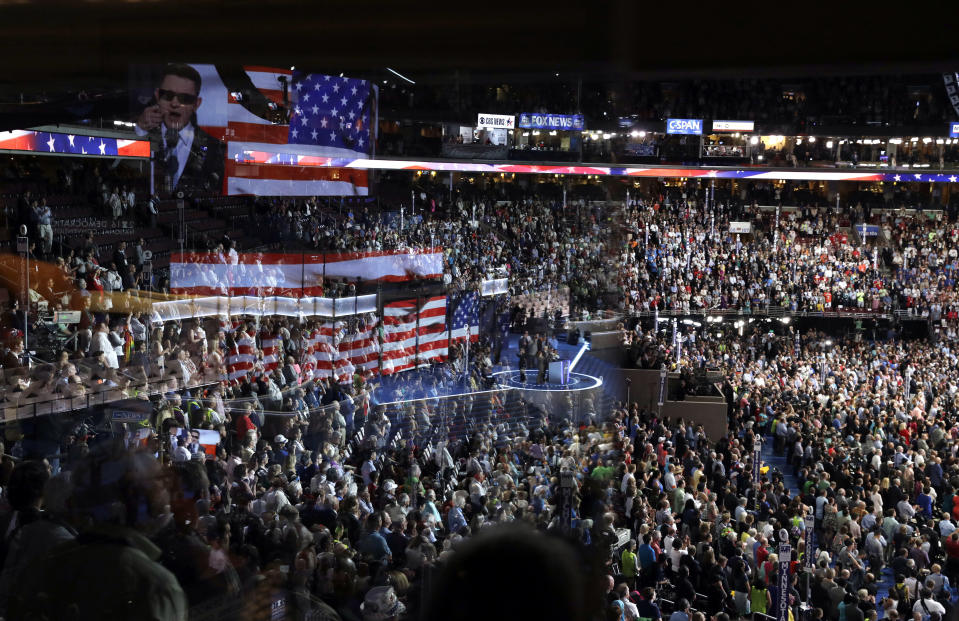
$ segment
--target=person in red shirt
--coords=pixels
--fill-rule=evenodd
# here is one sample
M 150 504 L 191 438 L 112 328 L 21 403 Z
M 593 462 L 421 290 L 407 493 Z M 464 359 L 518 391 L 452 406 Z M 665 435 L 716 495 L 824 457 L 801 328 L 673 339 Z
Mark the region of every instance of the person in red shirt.
M 757 567 L 762 566 L 766 561 L 770 553 L 766 546 L 765 540 L 762 540 L 760 545 L 756 551 L 756 563 Z
M 236 426 L 237 438 L 241 445 L 245 442 L 248 433 L 252 431 L 256 428 L 250 416 L 250 411 L 251 407 L 248 403 L 246 407 L 239 415 L 236 420 Z
M 947 558 L 946 574 L 950 575 L 956 575 L 959 571 L 959 531 L 954 531 L 945 541 L 945 547 Z

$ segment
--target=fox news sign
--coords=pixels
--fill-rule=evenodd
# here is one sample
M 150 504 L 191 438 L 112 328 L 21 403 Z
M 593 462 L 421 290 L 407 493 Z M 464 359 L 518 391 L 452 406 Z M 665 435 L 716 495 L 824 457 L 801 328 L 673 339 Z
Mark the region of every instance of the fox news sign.
M 536 113 L 520 113 L 519 127 L 522 128 L 556 130 L 573 131 L 579 131 L 584 129 L 585 125 L 583 115 L 577 115 L 543 114 Z
M 675 119 L 671 118 L 667 120 L 667 134 L 702 135 L 703 131 L 703 119 Z

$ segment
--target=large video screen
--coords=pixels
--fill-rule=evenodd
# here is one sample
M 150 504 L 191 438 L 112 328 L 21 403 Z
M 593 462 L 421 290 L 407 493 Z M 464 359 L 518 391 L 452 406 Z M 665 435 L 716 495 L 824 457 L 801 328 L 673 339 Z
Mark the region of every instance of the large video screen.
M 264 67 L 169 63 L 161 66 L 138 66 L 131 68 L 131 91 L 136 134 L 149 138 L 154 150 L 154 186 L 159 196 L 186 196 L 198 194 L 290 196 L 361 196 L 369 194 L 367 171 L 324 166 L 325 158 L 367 158 L 373 154 L 377 123 L 377 89 L 368 80 Z

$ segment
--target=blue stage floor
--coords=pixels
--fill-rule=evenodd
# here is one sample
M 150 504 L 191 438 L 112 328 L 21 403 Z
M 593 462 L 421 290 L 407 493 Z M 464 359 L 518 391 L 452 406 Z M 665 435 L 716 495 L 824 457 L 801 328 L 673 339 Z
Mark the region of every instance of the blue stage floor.
M 374 404 L 387 403 L 403 400 L 454 396 L 471 393 L 468 383 L 460 378 L 450 378 L 440 368 L 425 367 L 420 369 L 378 379 L 380 386 L 374 393 Z M 516 389 L 548 391 L 572 391 L 596 388 L 604 384 L 601 374 L 594 375 L 583 373 L 584 367 L 588 367 L 590 358 L 587 350 L 571 374 L 571 383 L 565 386 L 558 383 L 536 384 L 538 370 L 527 369 L 525 382 L 519 382 L 519 370 L 518 343 L 520 335 L 510 334 L 506 345 L 501 352 L 500 363 L 493 366 L 493 374 L 498 384 Z M 577 345 L 570 345 L 563 340 L 557 340 L 557 350 L 561 358 L 573 360 L 581 348 Z
M 551 391 L 571 391 L 588 390 L 602 386 L 602 379 L 588 375 L 570 372 L 569 383 L 564 385 L 556 382 L 537 383 L 538 372 L 527 370 L 525 381 L 521 381 L 519 370 L 513 371 L 504 371 L 494 374 L 497 384 L 501 386 L 526 390 Z

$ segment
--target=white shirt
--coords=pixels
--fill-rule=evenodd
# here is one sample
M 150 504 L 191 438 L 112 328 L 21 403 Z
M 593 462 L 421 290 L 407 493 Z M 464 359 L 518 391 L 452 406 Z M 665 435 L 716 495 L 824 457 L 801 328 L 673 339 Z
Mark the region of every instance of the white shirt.
M 917 600 L 913 607 L 913 613 L 918 612 L 922 613 L 924 618 L 928 615 L 924 612 L 928 609 L 929 613 L 938 613 L 940 616 L 945 615 L 946 611 L 944 607 L 937 601 L 931 598 L 926 598 Z
M 194 127 L 191 123 L 187 123 L 179 132 L 179 138 L 176 147 L 176 154 L 178 166 L 177 171 L 172 181 L 174 187 L 177 185 L 179 180 L 183 173 L 185 166 L 190 154 L 195 133 Z M 164 149 L 168 148 L 166 144 L 166 127 L 161 124 L 159 130 Z M 137 136 L 146 136 L 149 132 L 140 128 L 137 124 L 134 129 Z
M 115 369 L 119 367 L 117 356 L 114 346 L 110 342 L 108 333 L 98 331 L 94 334 L 90 348 L 92 352 L 102 351 L 106 356 L 108 366 Z
M 371 482 L 371 476 L 372 472 L 376 471 L 377 469 L 373 463 L 369 459 L 362 464 L 361 471 L 364 481 L 364 485 L 368 486 Z

